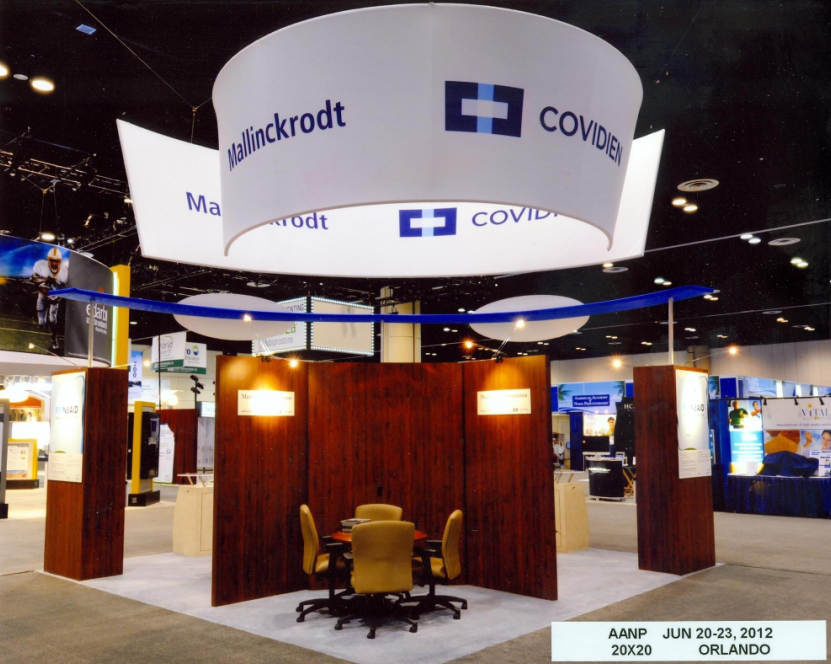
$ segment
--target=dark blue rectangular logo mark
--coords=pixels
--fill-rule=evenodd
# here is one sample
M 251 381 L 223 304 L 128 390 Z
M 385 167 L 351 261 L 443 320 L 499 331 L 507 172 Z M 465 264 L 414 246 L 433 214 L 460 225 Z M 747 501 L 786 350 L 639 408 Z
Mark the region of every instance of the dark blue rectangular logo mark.
M 470 82 L 445 81 L 445 130 L 452 131 L 493 134 L 517 137 L 521 137 L 522 114 L 524 93 L 523 89 L 499 85 Z
M 443 208 L 440 209 L 399 210 L 399 228 L 401 237 L 431 237 L 456 235 L 456 208 Z

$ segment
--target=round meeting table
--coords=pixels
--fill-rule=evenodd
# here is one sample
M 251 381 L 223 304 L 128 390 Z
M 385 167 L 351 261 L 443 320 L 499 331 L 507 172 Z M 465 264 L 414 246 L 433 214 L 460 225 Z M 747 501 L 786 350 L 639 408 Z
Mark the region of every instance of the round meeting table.
M 331 535 L 332 539 L 339 542 L 351 543 L 352 539 L 352 532 L 337 531 Z M 427 539 L 428 534 L 418 530 L 414 530 L 414 542 L 422 541 Z

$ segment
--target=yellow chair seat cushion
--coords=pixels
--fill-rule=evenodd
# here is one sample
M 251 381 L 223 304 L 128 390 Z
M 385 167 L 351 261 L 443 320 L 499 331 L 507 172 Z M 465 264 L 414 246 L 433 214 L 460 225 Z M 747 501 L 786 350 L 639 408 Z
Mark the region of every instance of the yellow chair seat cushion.
M 443 579 L 447 577 L 445 567 L 442 559 L 438 558 L 430 558 L 431 568 L 433 576 Z M 413 567 L 416 572 L 420 573 L 423 569 L 423 565 L 420 558 L 414 558 L 413 563 Z
M 328 572 L 329 568 L 329 564 L 330 554 L 322 554 L 317 556 L 315 567 L 315 574 L 323 574 Z M 345 564 L 343 559 L 338 558 L 336 567 L 339 571 L 345 569 Z

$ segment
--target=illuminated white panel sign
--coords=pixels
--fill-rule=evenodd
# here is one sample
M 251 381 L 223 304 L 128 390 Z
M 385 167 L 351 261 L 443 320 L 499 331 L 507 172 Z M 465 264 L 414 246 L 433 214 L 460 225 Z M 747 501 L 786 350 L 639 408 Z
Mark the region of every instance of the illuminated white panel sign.
M 477 391 L 477 415 L 515 415 L 531 413 L 531 389 L 514 389 L 510 390 Z
M 238 390 L 238 416 L 295 416 L 295 392 L 264 390 Z

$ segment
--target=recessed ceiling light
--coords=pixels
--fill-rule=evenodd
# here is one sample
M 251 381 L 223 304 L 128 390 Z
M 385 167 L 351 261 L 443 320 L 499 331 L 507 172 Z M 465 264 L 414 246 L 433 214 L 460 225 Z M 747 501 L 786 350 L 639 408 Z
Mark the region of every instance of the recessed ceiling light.
M 457 329 L 453 329 L 452 328 L 451 332 L 455 333 L 459 331 Z
M 711 301 L 718 301 L 719 299 L 718 297 L 712 296 L 708 299 Z
M 680 207 L 686 205 L 687 203 L 687 199 L 683 197 L 677 197 L 672 200 L 672 205 L 676 207 Z
M 539 345 L 543 345 L 543 343 L 544 342 L 540 341 L 536 343 Z
M 625 272 L 628 271 L 628 267 L 616 266 L 614 267 L 604 268 L 603 271 L 605 273 L 612 273 L 612 274 Z
M 753 237 L 747 241 L 750 244 L 757 244 L 761 243 L 762 239 L 757 237 Z
M 711 294 L 705 294 L 703 297 L 703 298 L 708 300 L 712 299 L 713 295 Z
M 271 284 L 260 282 L 251 281 L 247 282 L 246 286 L 250 288 L 265 288 L 269 286 Z
M 602 264 L 602 267 L 607 269 L 610 268 L 611 268 L 615 265 L 612 263 L 607 263 L 609 262 Z
M 799 238 L 780 238 L 769 241 L 768 245 L 775 246 L 786 246 L 795 244 L 800 242 L 802 240 Z
M 677 186 L 678 190 L 685 192 L 696 192 L 709 190 L 719 186 L 719 181 L 709 178 L 700 178 L 683 182 Z
M 665 281 L 661 284 L 666 287 L 672 285 L 672 282 L 670 281 Z
M 754 237 L 753 235 L 749 233 L 745 233 L 745 234 L 740 235 L 740 239 L 745 241 L 749 240 Z
M 685 205 L 682 209 L 686 213 L 693 213 L 697 211 L 698 209 L 698 205 L 693 203 Z
M 815 328 L 807 326 L 806 325 L 803 329 L 806 331 L 815 331 Z
M 544 342 L 543 344 L 544 346 L 548 346 L 549 344 L 549 342 Z
M 692 332 L 696 332 L 696 328 L 691 327 L 687 327 L 686 329 L 685 327 L 685 331 Z
M 643 341 L 642 340 L 641 345 L 650 346 L 653 344 L 651 342 Z
M 128 195 L 126 196 L 125 196 L 123 200 L 125 204 L 132 204 L 132 200 L 130 196 Z
M 54 83 L 50 80 L 42 77 L 33 78 L 30 84 L 32 88 L 38 92 L 43 93 L 50 93 L 54 91 L 55 87 Z
M 662 277 L 657 277 L 654 279 L 654 283 L 659 285 L 664 283 L 665 279 Z
M 718 336 L 717 334 L 717 338 L 724 339 L 729 338 L 725 335 L 723 335 L 719 334 Z
M 0 64 L 0 79 L 4 79 L 8 76 L 10 72 L 8 68 L 5 64 L 1 63 Z
M 782 311 L 780 310 L 769 310 L 763 312 L 762 311 L 763 315 L 777 315 L 782 313 Z
M 697 335 L 693 336 L 689 336 L 685 337 L 685 339 L 690 340 L 698 339 L 700 337 Z
M 780 317 L 776 319 L 777 322 L 782 323 L 787 323 L 788 321 L 789 320 L 783 317 Z
M 797 263 L 796 266 L 798 268 L 803 269 L 807 267 L 809 265 L 807 261 L 802 261 L 804 262 Z
M 446 327 L 444 328 L 443 329 L 444 332 L 449 332 L 450 330 L 450 328 Z
M 22 81 L 26 81 L 28 80 L 28 76 L 23 74 L 14 74 L 13 77 L 14 79 Z
M 464 308 L 459 308 L 457 311 L 460 313 L 465 313 L 466 311 L 466 309 Z
M 67 244 L 69 245 L 73 245 L 75 241 L 73 238 L 68 238 L 66 241 Z
M 609 342 L 608 345 L 621 345 L 621 342 Z
M 96 28 L 87 25 L 83 23 L 76 27 L 76 30 L 88 35 L 92 35 L 96 32 Z
M 790 263 L 795 265 L 804 261 L 805 260 L 799 257 L 793 257 L 790 261 Z
M 130 321 L 130 325 L 137 325 L 137 321 Z
M 55 240 L 55 235 L 52 233 L 48 232 L 44 232 L 40 234 L 40 239 L 47 242 L 51 242 Z

